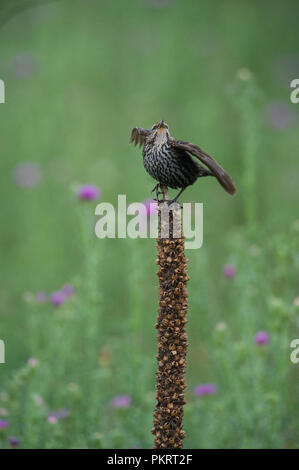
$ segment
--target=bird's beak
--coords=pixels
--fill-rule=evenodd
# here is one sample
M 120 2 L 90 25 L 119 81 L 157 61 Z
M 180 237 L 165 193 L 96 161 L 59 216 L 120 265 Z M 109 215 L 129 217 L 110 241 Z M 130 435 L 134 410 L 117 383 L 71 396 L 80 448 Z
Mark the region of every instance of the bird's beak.
M 159 129 L 163 130 L 164 128 L 165 130 L 165 124 L 163 120 L 162 119 L 159 123 Z

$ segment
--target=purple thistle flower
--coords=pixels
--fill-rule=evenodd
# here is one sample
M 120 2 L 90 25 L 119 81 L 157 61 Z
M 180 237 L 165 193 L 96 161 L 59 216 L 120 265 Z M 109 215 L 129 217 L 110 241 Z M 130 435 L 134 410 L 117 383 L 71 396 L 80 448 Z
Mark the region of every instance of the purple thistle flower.
M 50 299 L 51 299 L 51 303 L 56 307 L 57 307 L 64 303 L 65 299 L 65 295 L 63 292 L 59 291 L 56 291 L 52 293 Z
M 37 164 L 31 163 L 23 163 L 16 166 L 13 172 L 13 176 L 16 183 L 19 187 L 26 188 L 31 188 L 37 185 L 40 181 L 41 177 L 41 173 L 40 168 Z
M 47 421 L 51 424 L 56 424 L 58 422 L 58 418 L 57 418 L 56 414 L 51 412 L 47 417 Z
M 62 419 L 66 419 L 70 414 L 69 410 L 65 409 L 67 408 L 63 408 L 56 411 L 54 411 L 50 413 L 49 414 L 47 417 L 48 422 L 52 424 L 54 424 L 58 421 Z
M 70 416 L 70 411 L 68 409 L 64 408 L 60 409 L 55 413 L 57 418 L 60 419 L 65 419 Z
M 262 346 L 268 343 L 270 339 L 269 334 L 265 331 L 260 331 L 256 333 L 254 340 L 257 345 Z
M 69 283 L 66 284 L 62 287 L 61 292 L 66 296 L 64 297 L 69 297 L 73 295 L 74 293 L 74 287 Z
M 46 302 L 48 298 L 46 293 L 44 291 L 41 291 L 37 292 L 35 297 L 37 302 L 40 303 L 44 303 Z
M 85 184 L 85 185 L 80 186 L 78 190 L 78 197 L 82 200 L 95 200 L 99 198 L 100 196 L 100 191 L 97 186 Z
M 35 71 L 37 67 L 37 62 L 35 56 L 29 51 L 25 51 L 16 55 L 13 59 L 11 65 L 13 73 L 14 74 L 16 78 L 22 79 L 26 79 L 30 77 Z
M 32 358 L 29 358 L 27 362 L 29 366 L 30 365 L 32 367 L 38 367 L 39 365 L 39 361 L 37 358 L 33 357 L 30 357 Z
M 11 447 L 15 447 L 19 446 L 20 442 L 19 439 L 13 436 L 9 438 L 9 443 Z
M 7 428 L 8 426 L 8 421 L 6 420 L 0 420 L 0 431 Z
M 231 278 L 235 277 L 236 273 L 236 269 L 235 266 L 228 264 L 229 265 L 225 265 L 223 269 L 223 273 L 226 278 Z
M 113 408 L 128 408 L 131 404 L 132 400 L 130 396 L 128 395 L 121 395 L 113 398 L 110 403 Z
M 206 383 L 208 384 L 201 384 L 195 387 L 193 391 L 194 395 L 198 397 L 208 395 L 215 394 L 217 391 L 217 387 L 216 385 L 211 383 Z
M 280 101 L 273 101 L 266 105 L 265 110 L 265 117 L 267 124 L 276 129 L 280 130 L 284 130 L 290 127 L 294 120 L 294 112 L 292 106 Z

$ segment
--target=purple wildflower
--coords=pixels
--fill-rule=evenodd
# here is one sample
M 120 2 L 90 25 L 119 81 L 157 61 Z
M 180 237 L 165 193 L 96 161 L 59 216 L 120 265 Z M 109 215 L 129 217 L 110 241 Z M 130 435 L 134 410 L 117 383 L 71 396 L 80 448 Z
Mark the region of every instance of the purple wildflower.
M 115 396 L 111 401 L 111 406 L 114 408 L 128 408 L 131 404 L 132 400 L 130 396 L 126 395 Z
M 278 101 L 274 101 L 265 106 L 265 117 L 267 124 L 276 129 L 281 130 L 285 130 L 291 126 L 294 120 L 294 112 L 291 106 L 283 102 Z
M 32 357 L 30 358 L 29 358 L 27 362 L 29 366 L 36 368 L 34 367 L 38 367 L 39 363 L 39 360 L 37 358 L 33 357 Z
M 235 277 L 236 273 L 236 269 L 235 266 L 228 264 L 229 265 L 225 265 L 223 269 L 223 273 L 226 278 L 231 278 Z
M 58 419 L 55 413 L 50 413 L 47 417 L 47 421 L 51 424 L 56 424 L 58 421 Z
M 95 200 L 99 198 L 100 196 L 100 192 L 97 186 L 85 184 L 85 185 L 80 186 L 78 190 L 78 197 L 82 200 Z
M 35 297 L 37 302 L 40 303 L 44 303 L 46 302 L 48 297 L 47 298 L 47 294 L 43 291 L 38 291 L 40 292 L 37 292 Z
M 11 447 L 15 447 L 19 446 L 20 442 L 19 439 L 13 436 L 9 438 L 9 443 Z
M 74 293 L 74 287 L 69 283 L 66 284 L 62 287 L 61 292 L 66 296 L 64 297 L 69 297 L 73 295 Z
M 256 333 L 254 340 L 257 345 L 262 346 L 268 343 L 270 338 L 268 333 L 265 331 L 260 331 Z
M 13 175 L 15 181 L 18 186 L 24 188 L 31 188 L 37 185 L 41 178 L 41 173 L 40 168 L 37 164 L 31 163 L 23 163 L 16 166 L 14 170 Z
M 65 419 L 70 415 L 70 411 L 68 409 L 64 408 L 60 409 L 55 413 L 57 418 L 60 419 Z
M 54 424 L 60 420 L 62 419 L 66 419 L 70 414 L 69 410 L 63 408 L 56 411 L 54 411 L 50 413 L 49 414 L 47 417 L 48 422 L 52 424 Z
M 6 429 L 8 426 L 8 421 L 6 420 L 0 420 L 0 430 Z
M 26 51 L 18 54 L 13 58 L 11 65 L 13 73 L 17 78 L 22 79 L 26 79 L 30 77 L 35 71 L 37 67 L 37 62 L 35 57 L 30 51 Z
M 194 395 L 199 397 L 202 396 L 214 394 L 217 392 L 217 387 L 216 385 L 211 383 L 206 383 L 208 384 L 202 384 L 195 387 L 193 391 Z
M 52 293 L 50 299 L 51 297 L 51 303 L 56 307 L 57 307 L 64 303 L 65 299 L 65 295 L 63 292 L 59 291 L 56 291 Z

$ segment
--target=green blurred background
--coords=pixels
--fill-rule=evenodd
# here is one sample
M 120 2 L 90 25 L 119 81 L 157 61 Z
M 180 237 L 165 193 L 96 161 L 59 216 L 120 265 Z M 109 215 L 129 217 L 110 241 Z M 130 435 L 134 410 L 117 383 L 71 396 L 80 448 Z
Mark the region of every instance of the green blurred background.
M 18 437 L 20 447 L 56 448 L 61 447 L 134 448 L 153 446 L 151 433 L 155 375 L 157 290 L 154 240 L 97 240 L 91 232 L 96 202 L 80 202 L 75 194 L 78 185 L 88 183 L 100 187 L 101 201 L 117 203 L 118 194 L 126 194 L 128 203 L 148 199 L 154 183 L 143 168 L 141 152 L 128 144 L 132 126 L 148 127 L 163 117 L 175 137 L 194 142 L 216 158 L 232 176 L 239 190 L 235 197 L 228 196 L 215 180 L 203 179 L 183 193 L 182 201 L 204 202 L 204 244 L 200 250 L 189 250 L 189 344 L 185 420 L 186 448 L 292 448 L 299 447 L 298 424 L 298 366 L 290 362 L 290 340 L 299 337 L 298 234 L 298 105 L 290 103 L 290 81 L 299 77 L 298 23 L 299 5 L 297 1 L 224 2 L 180 0 L 88 0 L 36 2 L 2 1 L 0 17 L 0 77 L 6 84 L 6 103 L 0 105 L 1 179 L 1 206 L 0 337 L 6 344 L 6 363 L 0 365 L 0 420 L 7 422 L 0 431 L 0 446 L 8 448 L 10 436 Z M 59 307 L 36 300 L 36 292 L 45 291 L 48 295 L 70 282 L 76 292 Z M 210 396 L 194 396 L 193 387 L 205 383 L 214 383 L 218 391 Z M 260 329 L 267 332 L 270 340 L 262 347 L 253 340 Z M 226 278 L 222 270 L 227 263 L 237 269 L 234 278 Z M 111 399 L 125 395 L 126 406 L 117 406 Z M 57 410 L 64 410 L 65 417 L 57 416 Z

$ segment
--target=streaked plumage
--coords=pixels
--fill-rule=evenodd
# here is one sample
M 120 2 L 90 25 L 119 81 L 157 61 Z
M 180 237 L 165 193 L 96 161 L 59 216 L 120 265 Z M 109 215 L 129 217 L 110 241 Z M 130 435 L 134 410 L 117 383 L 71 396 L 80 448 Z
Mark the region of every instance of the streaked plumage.
M 229 194 L 234 194 L 236 190 L 235 186 L 229 175 L 225 171 L 213 158 L 208 155 L 195 145 L 184 141 L 174 139 L 169 133 L 167 124 L 162 121 L 154 125 L 151 130 L 135 127 L 132 131 L 130 143 L 138 144 L 143 147 L 143 160 L 146 171 L 161 185 L 176 189 L 181 188 L 181 190 L 175 199 L 182 193 L 185 188 L 192 184 L 199 178 L 205 176 L 215 176 L 219 182 Z M 197 158 L 209 168 L 207 169 L 194 160 L 191 155 Z

